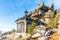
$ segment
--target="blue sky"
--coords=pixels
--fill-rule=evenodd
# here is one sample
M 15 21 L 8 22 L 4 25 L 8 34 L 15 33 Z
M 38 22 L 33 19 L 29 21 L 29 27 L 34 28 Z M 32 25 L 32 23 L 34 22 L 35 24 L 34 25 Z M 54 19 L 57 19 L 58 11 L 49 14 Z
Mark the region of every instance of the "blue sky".
M 15 21 L 16 20 L 21 17 L 24 16 L 24 10 L 26 10 L 26 8 L 29 12 L 33 10 L 38 7 L 38 4 L 42 2 L 44 2 L 46 6 L 48 6 L 52 3 L 54 3 L 54 7 L 55 9 L 60 7 L 60 0 L 0 0 L 0 30 L 4 32 L 9 31 L 15 28 L 16 30 L 16 26 Z

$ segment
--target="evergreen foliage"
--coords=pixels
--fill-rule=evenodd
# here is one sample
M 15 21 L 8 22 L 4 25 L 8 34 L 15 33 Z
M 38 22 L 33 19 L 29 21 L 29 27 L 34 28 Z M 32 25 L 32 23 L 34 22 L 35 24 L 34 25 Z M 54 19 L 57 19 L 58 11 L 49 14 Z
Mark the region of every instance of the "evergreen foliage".
M 28 28 L 28 33 L 31 34 L 32 34 L 33 31 L 36 26 L 36 25 L 33 21 L 32 23 L 29 29 Z

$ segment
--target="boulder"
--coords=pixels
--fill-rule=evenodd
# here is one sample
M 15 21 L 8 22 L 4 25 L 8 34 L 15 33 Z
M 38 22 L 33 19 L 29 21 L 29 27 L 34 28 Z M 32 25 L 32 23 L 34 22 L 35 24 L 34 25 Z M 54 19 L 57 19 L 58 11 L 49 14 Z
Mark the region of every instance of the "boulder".
M 30 37 L 35 38 L 41 37 L 41 34 L 39 33 L 35 33 L 37 34 L 34 34 Z
M 15 33 L 13 34 L 7 35 L 7 40 L 24 40 L 30 37 L 30 34 L 26 33 Z

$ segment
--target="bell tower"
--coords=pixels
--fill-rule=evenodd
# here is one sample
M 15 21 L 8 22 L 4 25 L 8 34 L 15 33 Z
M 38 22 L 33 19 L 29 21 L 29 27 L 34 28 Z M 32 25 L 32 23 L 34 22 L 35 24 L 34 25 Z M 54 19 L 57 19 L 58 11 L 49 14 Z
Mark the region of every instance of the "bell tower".
M 29 15 L 28 14 L 28 11 L 26 9 L 24 12 L 25 16 Z

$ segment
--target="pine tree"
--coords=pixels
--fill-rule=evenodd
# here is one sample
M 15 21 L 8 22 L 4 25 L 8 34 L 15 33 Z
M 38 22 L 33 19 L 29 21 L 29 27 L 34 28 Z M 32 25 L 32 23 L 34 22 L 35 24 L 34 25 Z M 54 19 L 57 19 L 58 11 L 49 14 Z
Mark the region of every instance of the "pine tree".
M 28 33 L 31 34 L 32 34 L 33 31 L 36 26 L 36 25 L 33 21 L 30 27 L 29 26 Z

